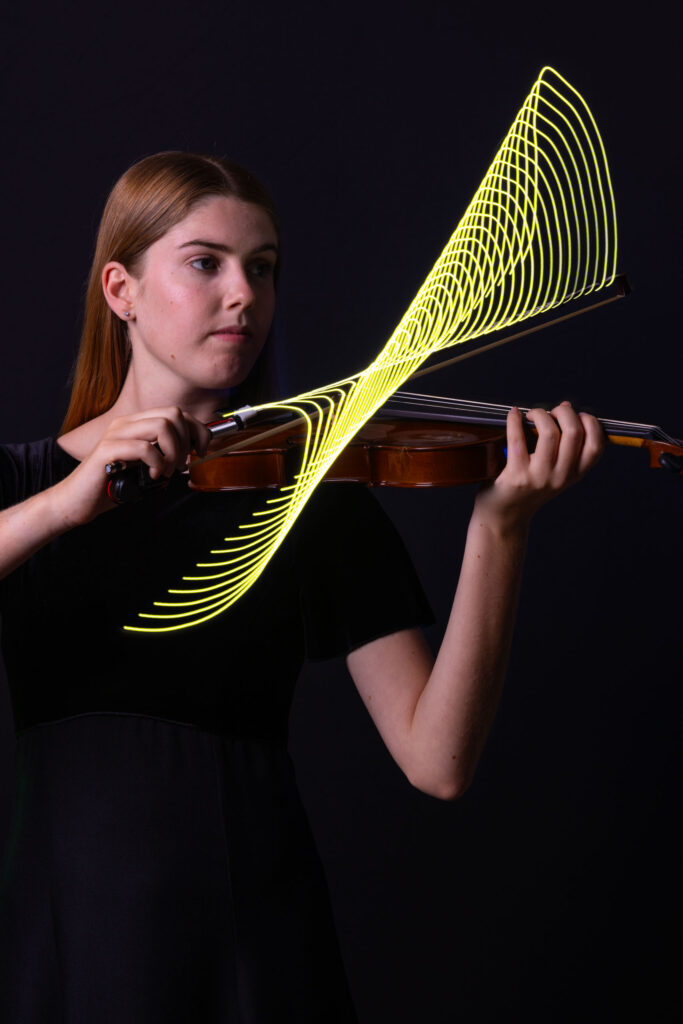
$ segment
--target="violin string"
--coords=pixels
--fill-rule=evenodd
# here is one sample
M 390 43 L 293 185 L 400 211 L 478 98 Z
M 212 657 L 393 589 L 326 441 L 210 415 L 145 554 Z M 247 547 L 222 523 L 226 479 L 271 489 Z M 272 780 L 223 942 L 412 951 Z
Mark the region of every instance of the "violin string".
M 475 423 L 477 415 L 483 418 L 498 416 L 500 422 L 504 422 L 512 406 L 458 399 L 448 397 L 406 392 L 397 392 L 386 404 L 384 408 L 390 410 L 395 404 L 400 411 L 408 407 L 417 412 L 421 409 L 432 411 L 438 408 L 461 413 L 466 416 L 471 415 Z M 608 433 L 637 437 L 645 437 L 676 444 L 675 440 L 671 438 L 657 425 L 630 421 L 623 421 L 598 417 L 599 421 Z M 523 414 L 530 412 L 530 407 L 517 406 Z
M 399 391 L 395 393 L 381 409 L 379 413 L 397 411 L 404 416 L 409 408 L 413 417 L 431 415 L 436 419 L 448 419 L 455 421 L 493 425 L 504 425 L 511 405 L 481 402 L 434 395 Z M 598 418 L 607 434 L 651 439 L 676 445 L 675 441 L 656 425 L 610 419 Z M 287 422 L 261 432 L 256 436 L 260 447 L 265 440 L 287 434 L 307 421 L 304 417 L 295 417 Z M 196 460 L 197 466 L 228 454 L 253 447 L 255 438 L 251 436 L 233 443 Z M 531 407 L 518 406 L 523 415 L 529 412 Z

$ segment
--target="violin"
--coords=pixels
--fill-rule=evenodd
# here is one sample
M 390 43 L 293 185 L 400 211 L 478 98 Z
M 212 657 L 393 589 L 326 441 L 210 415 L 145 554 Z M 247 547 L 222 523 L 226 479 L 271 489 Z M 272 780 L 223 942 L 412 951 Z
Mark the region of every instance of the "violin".
M 510 406 L 398 391 L 360 430 L 332 464 L 324 478 L 327 482 L 359 482 L 371 486 L 408 487 L 440 487 L 465 485 L 491 480 L 501 472 L 506 462 L 506 420 Z M 248 407 L 207 425 L 214 440 L 238 432 L 240 440 L 223 449 L 190 460 L 189 471 L 190 488 L 208 492 L 279 488 L 292 483 L 299 468 L 305 433 L 303 421 L 296 417 L 272 426 L 272 415 L 265 426 L 248 426 L 259 412 Z M 656 425 L 599 418 L 609 443 L 644 448 L 649 452 L 651 467 L 661 467 L 675 473 L 683 474 L 683 443 L 671 437 Z M 118 463 L 106 468 L 111 472 L 106 492 L 117 504 L 138 500 L 148 492 L 167 486 L 167 479 L 152 480 L 144 463 L 123 468 Z M 534 428 L 527 427 L 533 445 Z M 519 407 L 523 415 L 530 409 Z
M 336 482 L 359 482 L 371 486 L 410 487 L 456 486 L 491 480 L 501 472 L 506 462 L 506 418 L 511 407 L 398 391 L 360 430 L 332 464 L 323 479 Z M 247 426 L 243 410 L 235 427 L 223 421 L 208 426 L 213 435 L 239 429 L 242 439 L 226 449 L 192 460 L 189 467 L 190 486 L 196 490 L 213 491 L 278 488 L 292 483 L 299 467 L 306 430 L 299 418 L 267 430 Z M 683 474 L 683 444 L 670 437 L 655 425 L 600 419 L 609 443 L 645 448 L 650 454 L 650 465 Z

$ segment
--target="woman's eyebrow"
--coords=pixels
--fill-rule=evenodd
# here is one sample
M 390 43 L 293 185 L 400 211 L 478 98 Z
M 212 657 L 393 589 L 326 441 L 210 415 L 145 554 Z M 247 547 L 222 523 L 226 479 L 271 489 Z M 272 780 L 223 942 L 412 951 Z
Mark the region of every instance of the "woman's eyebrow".
M 193 239 L 180 245 L 178 249 L 194 246 L 209 248 L 229 254 L 235 251 L 232 248 L 222 243 L 214 242 L 208 240 L 198 239 Z M 267 251 L 273 251 L 277 256 L 278 252 L 277 246 L 272 243 L 264 243 L 264 244 L 250 251 L 253 253 L 259 253 Z

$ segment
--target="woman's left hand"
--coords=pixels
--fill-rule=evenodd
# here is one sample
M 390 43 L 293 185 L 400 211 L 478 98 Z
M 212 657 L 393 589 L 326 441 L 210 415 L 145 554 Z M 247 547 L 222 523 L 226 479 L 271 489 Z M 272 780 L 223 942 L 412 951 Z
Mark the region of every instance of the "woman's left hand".
M 602 428 L 597 419 L 586 413 L 576 413 L 569 402 L 563 402 L 549 412 L 542 409 L 531 409 L 526 417 L 534 426 L 539 436 L 535 449 L 531 454 L 527 445 L 521 412 L 515 408 L 510 411 L 507 421 L 507 465 L 494 481 L 479 492 L 475 505 L 475 512 L 504 529 L 525 527 L 532 516 L 541 506 L 581 478 L 598 460 L 604 448 L 605 440 Z

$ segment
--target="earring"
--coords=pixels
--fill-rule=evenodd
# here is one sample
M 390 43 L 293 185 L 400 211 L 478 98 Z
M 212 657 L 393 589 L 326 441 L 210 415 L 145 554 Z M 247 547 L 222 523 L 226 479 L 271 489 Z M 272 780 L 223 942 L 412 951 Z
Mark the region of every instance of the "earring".
M 127 309 L 124 313 L 125 318 L 130 316 L 130 311 L 128 310 Z

